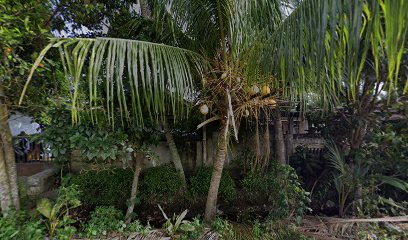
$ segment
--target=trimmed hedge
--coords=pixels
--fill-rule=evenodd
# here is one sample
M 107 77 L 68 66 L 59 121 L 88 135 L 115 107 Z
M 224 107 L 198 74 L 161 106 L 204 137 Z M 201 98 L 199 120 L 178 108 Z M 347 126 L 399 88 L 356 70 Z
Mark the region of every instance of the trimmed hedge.
M 147 169 L 143 176 L 143 177 L 140 189 L 142 198 L 146 199 L 147 198 L 157 200 L 167 200 L 171 198 L 178 193 L 183 186 L 183 181 L 181 177 L 174 167 L 168 166 L 159 166 L 153 168 Z
M 126 203 L 130 196 L 133 177 L 133 171 L 129 169 L 115 168 L 97 171 L 95 170 L 85 172 L 79 175 L 72 176 L 70 183 L 78 185 L 81 192 L 80 199 L 82 203 L 95 207 L 98 206 L 114 206 L 120 209 L 126 209 Z M 139 189 L 140 196 L 143 201 L 171 201 L 179 193 L 183 186 L 183 182 L 181 177 L 174 167 L 168 166 L 158 166 L 160 167 L 149 168 L 142 174 Z M 212 167 L 199 168 L 194 175 L 190 178 L 190 185 L 189 189 L 192 194 L 196 196 L 206 196 L 208 192 L 210 184 L 212 172 Z M 219 191 L 220 198 L 228 201 L 233 199 L 236 194 L 235 183 L 227 171 L 223 171 Z
M 78 185 L 81 191 L 80 200 L 84 203 L 93 206 L 114 206 L 122 209 L 126 208 L 126 202 L 130 195 L 133 177 L 133 172 L 129 169 L 114 168 L 99 171 L 91 170 L 78 175 L 73 176 L 70 183 Z
M 120 209 L 126 209 L 126 203 L 130 196 L 131 189 L 133 178 L 133 171 L 129 169 L 114 168 L 100 171 L 88 171 L 72 177 L 71 183 L 78 185 L 81 192 L 80 200 L 84 203 L 94 207 L 99 206 L 114 206 Z M 142 174 L 139 188 L 142 199 L 149 201 L 153 199 L 160 201 L 162 200 L 166 200 L 172 197 L 182 188 L 183 184 L 182 179 L 174 167 L 166 166 L 160 166 L 148 169 Z
M 203 167 L 198 169 L 194 175 L 190 179 L 190 190 L 193 195 L 197 195 L 204 196 L 208 194 L 209 189 L 211 180 L 212 172 L 212 167 Z M 228 201 L 233 199 L 235 197 L 236 193 L 235 183 L 228 172 L 224 170 L 222 174 L 219 190 L 219 196 L 223 199 Z

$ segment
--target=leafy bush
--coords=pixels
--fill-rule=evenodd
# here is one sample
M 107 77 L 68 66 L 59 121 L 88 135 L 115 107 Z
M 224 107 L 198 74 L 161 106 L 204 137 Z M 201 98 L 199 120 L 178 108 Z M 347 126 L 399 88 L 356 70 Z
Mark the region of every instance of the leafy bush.
M 261 239 L 265 234 L 265 231 L 262 225 L 259 221 L 260 220 L 256 220 L 253 224 L 252 229 L 252 233 L 257 239 Z
M 204 195 L 208 194 L 209 189 L 211 180 L 212 172 L 212 167 L 204 167 L 199 169 L 198 169 L 196 173 L 190 179 L 190 190 L 193 195 Z M 223 171 L 220 183 L 219 190 L 219 196 L 225 200 L 229 201 L 235 197 L 236 193 L 235 183 L 227 171 Z
M 216 218 L 213 222 L 211 226 L 213 230 L 219 234 L 220 238 L 221 239 L 226 240 L 233 239 L 234 237 L 234 233 L 232 225 L 227 221 L 229 220 L 224 220 L 220 218 Z
M 24 213 L 9 212 L 7 216 L 0 218 L 0 239 L 5 240 L 18 239 L 43 240 L 45 235 L 44 227 L 40 220 L 34 219 L 29 219 L 25 218 Z
M 100 121 L 97 126 L 90 124 L 91 120 L 87 119 L 76 125 L 72 125 L 69 111 L 62 107 L 50 108 L 48 115 L 53 117 L 52 118 L 41 133 L 32 139 L 46 142 L 51 148 L 51 152 L 55 158 L 56 162 L 61 164 L 65 164 L 73 150 L 79 150 L 84 161 L 93 162 L 101 162 L 105 163 L 122 157 L 123 159 L 132 150 L 128 141 L 128 137 L 121 128 L 112 129 L 109 124 L 104 118 L 100 118 Z M 90 117 L 85 114 L 83 117 L 86 118 Z M 98 112 L 95 114 L 102 114 Z
M 133 177 L 133 172 L 129 169 L 114 168 L 98 171 L 88 171 L 72 177 L 71 183 L 78 185 L 80 190 L 82 191 L 80 198 L 83 203 L 93 206 L 114 206 L 122 209 L 126 207 L 126 201 L 130 196 Z
M 186 235 L 187 239 L 199 239 L 200 235 L 201 237 L 205 229 L 204 223 L 198 218 L 196 217 L 192 219 L 194 220 L 190 222 L 190 224 L 194 230 L 193 231 L 189 231 L 184 233 Z
M 265 174 L 256 174 L 254 173 L 246 176 L 242 181 L 242 185 L 250 200 L 260 203 L 256 201 L 265 201 L 271 205 L 272 212 L 270 214 L 271 219 L 279 219 L 287 217 L 293 214 L 297 217 L 302 217 L 305 212 L 309 210 L 308 205 L 310 201 L 308 192 L 303 189 L 297 175 L 292 167 L 275 163 L 276 164 L 272 164 L 271 169 Z
M 403 120 L 392 123 L 388 122 L 380 124 L 376 130 L 370 132 L 365 144 L 361 147 L 360 151 L 353 156 L 356 160 L 366 163 L 369 168 L 369 172 L 362 181 L 362 205 L 358 207 L 361 215 L 375 217 L 384 215 L 399 216 L 408 214 L 408 143 L 408 130 L 407 125 L 408 121 L 405 117 Z
M 52 239 L 68 240 L 75 234 L 76 230 L 71 224 L 76 222 L 70 218 L 68 214 L 69 210 L 78 207 L 81 203 L 78 199 L 79 191 L 76 185 L 71 185 L 67 186 L 64 178 L 63 180 L 63 184 L 58 190 L 58 196 L 55 202 L 44 198 L 37 203 L 37 210 L 41 215 L 43 219 L 39 219 L 38 216 L 33 216 L 32 220 L 24 211 L 18 213 L 14 212 L 10 212 L 6 217 L 0 218 L 0 239 L 30 239 L 37 240 L 44 239 L 47 230 L 49 238 Z
M 13 217 L 7 216 L 8 217 L 4 217 L 0 218 L 0 239 L 12 239 L 16 236 L 18 235 L 19 231 L 16 219 L 13 219 Z
M 38 202 L 37 207 L 37 211 L 43 216 L 45 225 L 48 231 L 48 234 L 51 239 L 55 236 L 59 239 L 63 240 L 69 239 L 74 235 L 76 231 L 75 227 L 70 225 L 76 222 L 70 218 L 69 213 L 70 210 L 79 207 L 82 203 L 78 200 L 80 192 L 77 185 L 66 185 L 67 180 L 63 178 L 62 185 L 58 190 L 58 196 L 57 201 L 53 202 L 48 199 L 42 199 Z
M 266 240 L 306 240 L 311 239 L 307 237 L 296 231 L 295 225 L 286 223 L 288 221 L 267 221 L 262 223 L 257 220 L 253 224 L 252 229 L 252 233 L 255 238 L 253 239 Z
M 40 240 L 44 239 L 44 230 L 45 230 L 40 220 L 31 220 L 26 222 L 21 226 L 20 231 L 18 235 L 18 239 L 25 239 L 36 240 Z
M 265 231 L 266 231 L 264 235 L 260 239 L 281 240 L 311 240 L 315 238 L 310 238 L 304 235 L 297 231 L 296 230 L 296 226 L 293 224 L 288 224 L 287 221 L 268 221 L 264 223 Z
M 145 226 L 142 225 L 138 219 L 128 224 L 123 221 L 124 217 L 122 211 L 111 206 L 98 206 L 91 214 L 90 219 L 87 223 L 83 225 L 83 234 L 87 237 L 93 237 L 106 236 L 113 232 L 120 233 L 124 236 L 128 236 L 129 234 L 138 233 L 145 235 L 151 232 L 151 226 L 148 224 Z
M 106 235 L 109 233 L 114 231 L 118 231 L 122 228 L 126 226 L 123 221 L 124 217 L 123 213 L 119 210 L 113 207 L 104 207 L 100 206 L 95 208 L 91 215 L 89 222 L 85 226 L 85 233 L 87 237 L 94 236 Z
M 140 222 L 139 220 L 136 220 L 127 225 L 125 230 L 125 234 L 134 233 L 139 233 L 143 236 L 145 236 L 149 234 L 152 230 L 152 228 L 148 221 L 147 225 L 143 226 Z
M 183 181 L 181 177 L 174 167 L 167 166 L 160 166 L 158 167 L 154 167 L 147 170 L 144 174 L 141 186 L 141 191 L 142 197 L 151 200 L 165 200 L 169 199 L 177 193 L 183 186 Z
M 195 231 L 195 229 L 193 225 L 192 225 L 190 221 L 183 219 L 186 217 L 188 210 L 183 211 L 181 214 L 177 215 L 173 212 L 173 217 L 169 218 L 159 204 L 158 206 L 162 213 L 166 221 L 163 225 L 163 229 L 173 238 L 177 238 L 179 233 L 182 231 L 187 233 Z

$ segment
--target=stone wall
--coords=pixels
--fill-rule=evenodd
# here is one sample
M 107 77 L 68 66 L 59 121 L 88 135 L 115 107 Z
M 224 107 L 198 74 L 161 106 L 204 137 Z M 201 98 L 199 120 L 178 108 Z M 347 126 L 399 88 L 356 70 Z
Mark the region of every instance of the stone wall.
M 37 162 L 32 162 L 28 163 L 17 163 L 17 173 L 19 182 L 23 184 L 26 190 L 28 196 L 36 196 L 44 193 L 50 190 L 55 181 L 55 177 L 57 176 L 57 169 L 55 165 L 51 163 Z

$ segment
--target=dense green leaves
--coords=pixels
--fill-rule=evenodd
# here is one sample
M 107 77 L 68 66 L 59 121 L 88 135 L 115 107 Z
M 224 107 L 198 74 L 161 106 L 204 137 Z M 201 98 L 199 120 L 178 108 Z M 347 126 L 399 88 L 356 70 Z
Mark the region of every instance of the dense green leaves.
M 45 228 L 41 222 L 38 218 L 28 219 L 25 213 L 10 212 L 8 216 L 0 217 L 0 238 L 6 240 L 25 239 L 40 240 L 44 239 L 44 233 Z
M 109 169 L 97 171 L 88 171 L 76 176 L 72 177 L 71 183 L 78 185 L 81 191 L 80 200 L 85 204 L 93 206 L 115 206 L 119 208 L 126 208 L 126 199 L 128 199 L 130 195 L 133 173 L 130 169 L 121 169 L 117 168 L 115 169 Z
M 130 152 L 137 150 L 142 150 L 138 147 L 144 143 L 141 132 L 142 130 L 127 130 L 128 133 L 133 133 L 133 139 L 129 139 L 128 134 L 125 134 L 125 130 L 118 128 L 112 130 L 108 123 L 100 121 L 98 126 L 94 126 L 88 121 L 84 121 L 76 125 L 71 124 L 69 111 L 62 108 L 57 108 L 47 112 L 52 118 L 51 120 L 43 119 L 44 122 L 48 121 L 42 132 L 34 137 L 34 140 L 41 141 L 49 146 L 52 153 L 57 163 L 64 164 L 74 156 L 72 152 L 77 151 L 77 160 L 94 163 L 102 162 L 106 163 L 121 159 L 122 160 L 130 158 Z M 153 137 L 154 133 L 150 133 L 149 137 Z
M 107 207 L 102 207 L 100 206 L 95 208 L 95 209 L 91 214 L 90 219 L 86 225 L 84 232 L 87 237 L 93 237 L 102 235 L 106 235 L 111 232 L 116 231 L 122 228 L 124 216 L 121 211 L 111 206 Z
M 27 76 L 34 61 L 38 56 L 40 51 L 47 43 L 50 34 L 49 27 L 46 23 L 51 11 L 51 5 L 49 1 L 31 0 L 18 1 L 8 0 L 0 0 L 0 85 L 6 96 L 6 103 L 10 109 L 17 109 L 18 101 Z M 19 111 L 23 111 L 33 116 L 37 116 L 45 109 L 49 102 L 50 98 L 62 93 L 67 93 L 66 85 L 61 77 L 63 76 L 59 70 L 59 61 L 45 59 L 36 70 L 35 83 L 30 85 L 28 89 L 27 99 L 23 105 L 31 107 L 20 108 Z M 56 53 L 51 51 L 49 57 Z
M 212 172 L 212 168 L 203 167 L 198 169 L 195 173 L 190 179 L 190 190 L 193 195 L 200 196 L 207 194 L 209 190 L 211 180 Z M 219 192 L 221 198 L 228 201 L 233 200 L 236 195 L 236 191 L 235 184 L 228 172 L 223 172 L 220 183 Z
M 180 175 L 174 167 L 168 166 L 159 166 L 148 169 L 144 174 L 141 186 L 141 193 L 143 198 L 149 202 L 160 201 L 171 202 L 174 197 L 179 193 L 183 186 L 183 181 Z
M 278 163 L 273 163 L 269 171 L 264 174 L 252 173 L 244 177 L 242 181 L 242 186 L 246 193 L 245 198 L 255 204 L 260 204 L 263 202 L 267 202 L 270 206 L 271 211 L 269 217 L 272 220 L 276 220 L 288 217 L 292 214 L 296 218 L 300 218 L 310 210 L 308 206 L 310 202 L 309 193 L 303 189 L 296 173 L 294 169 L 287 165 L 282 165 Z

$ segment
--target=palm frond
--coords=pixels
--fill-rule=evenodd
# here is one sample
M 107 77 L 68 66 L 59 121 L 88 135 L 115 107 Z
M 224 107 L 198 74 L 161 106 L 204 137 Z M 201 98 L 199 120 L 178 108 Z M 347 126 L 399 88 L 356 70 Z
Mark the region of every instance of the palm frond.
M 212 56 L 215 54 L 217 49 L 225 49 L 225 39 L 229 20 L 228 20 L 230 9 L 229 0 L 193 0 L 189 1 L 181 0 L 175 0 L 171 1 L 165 0 L 155 0 L 156 17 L 162 14 L 159 21 L 168 21 L 168 25 L 172 25 L 173 31 L 175 34 L 182 32 L 189 41 L 184 41 L 184 45 L 180 43 L 183 47 L 204 53 L 205 55 Z
M 377 179 L 380 181 L 404 192 L 408 193 L 408 183 L 405 181 L 395 177 L 382 175 L 376 175 L 373 177 Z
M 314 95 L 319 101 L 324 109 L 329 109 L 338 102 L 339 96 L 345 96 L 353 102 L 357 102 L 362 81 L 361 72 L 367 65 L 369 59 L 373 58 L 373 73 L 375 70 L 378 82 L 380 77 L 378 73 L 381 64 L 386 63 L 388 70 L 386 82 L 389 91 L 395 90 L 397 81 L 406 81 L 406 79 L 401 79 L 398 74 L 408 29 L 408 2 L 404 0 L 341 0 L 337 1 L 321 0 L 304 0 L 281 24 L 270 38 L 253 46 L 249 69 L 254 72 L 261 67 L 263 72 L 275 74 L 280 81 L 270 83 L 283 90 L 281 98 L 296 100 L 305 100 Z
M 283 20 L 282 5 L 282 1 L 274 0 L 275 1 L 265 0 L 258 0 L 254 1 L 230 1 L 231 5 L 230 9 L 229 26 L 228 28 L 229 32 L 229 37 L 228 41 L 229 47 L 234 59 L 244 58 L 248 49 L 256 42 L 269 37 L 276 30 Z
M 283 18 L 281 11 L 283 3 L 292 2 L 288 1 L 276 0 L 272 1 L 268 0 L 242 1 L 220 0 L 193 0 L 191 1 L 179 0 L 168 1 L 164 0 L 156 0 L 157 12 L 166 13 L 166 11 L 171 18 L 159 17 L 160 21 L 164 19 L 171 21 L 174 26 L 174 33 L 176 34 L 182 31 L 190 40 L 188 48 L 202 51 L 210 56 L 214 56 L 216 50 L 220 50 L 230 53 L 235 60 L 250 46 L 257 40 L 270 34 L 279 26 Z
M 120 119 L 130 120 L 130 115 L 138 123 L 143 123 L 143 118 L 148 116 L 157 120 L 171 111 L 175 117 L 186 114 L 186 99 L 192 95 L 194 90 L 194 75 L 204 70 L 204 61 L 199 55 L 191 51 L 175 47 L 159 44 L 132 40 L 105 38 L 97 38 L 95 39 L 53 39 L 34 64 L 32 73 L 41 61 L 47 51 L 53 47 L 60 49 L 61 57 L 66 75 L 67 81 L 71 82 L 72 90 L 71 101 L 72 119 L 74 123 L 79 121 L 79 111 L 87 109 L 94 115 L 93 120 L 97 120 L 96 110 L 102 108 L 109 122 L 114 126 L 115 115 L 118 111 L 121 115 Z M 20 104 L 31 79 L 32 75 L 30 74 L 20 100 Z M 80 97 L 88 95 L 88 101 Z M 83 69 L 87 67 L 87 72 Z
M 333 140 L 327 140 L 325 144 L 325 146 L 328 150 L 329 158 L 331 166 L 339 172 L 339 175 L 346 175 L 350 173 L 349 168 L 345 160 L 344 154 L 343 152 L 336 144 Z

